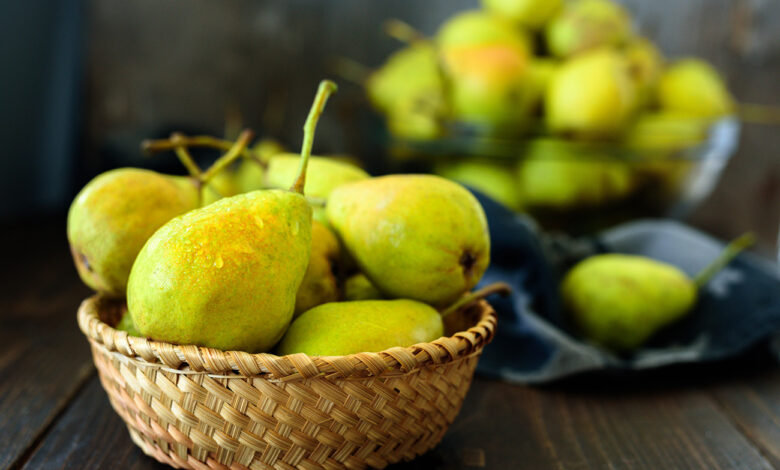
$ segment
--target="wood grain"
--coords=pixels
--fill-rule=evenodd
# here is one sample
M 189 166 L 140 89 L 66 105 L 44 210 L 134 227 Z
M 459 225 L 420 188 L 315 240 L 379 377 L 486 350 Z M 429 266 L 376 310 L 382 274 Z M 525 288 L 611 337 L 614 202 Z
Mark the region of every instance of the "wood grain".
M 54 223 L 35 223 L 13 228 L 0 227 L 0 245 L 7 247 L 3 261 L 13 268 L 0 273 L 2 292 L 0 296 L 0 434 L 3 444 L 0 453 L 0 468 L 16 467 L 83 384 L 94 373 L 87 345 L 75 324 L 75 311 L 80 301 L 89 292 L 80 283 L 70 262 L 64 235 L 55 236 L 64 232 L 64 222 L 58 220 Z

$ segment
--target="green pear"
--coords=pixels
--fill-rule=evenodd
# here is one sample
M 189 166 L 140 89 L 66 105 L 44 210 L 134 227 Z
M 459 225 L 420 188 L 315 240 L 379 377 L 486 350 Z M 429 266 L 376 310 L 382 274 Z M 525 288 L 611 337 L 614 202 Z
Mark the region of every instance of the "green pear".
M 620 134 L 629 123 L 635 110 L 637 101 L 636 88 L 630 76 L 629 64 L 616 50 L 600 49 L 573 58 L 562 65 L 555 74 L 547 90 L 545 101 L 546 123 L 552 132 L 586 138 L 596 138 L 613 137 Z
M 508 19 L 513 22 L 532 30 L 537 30 L 545 26 L 556 14 L 559 10 L 562 4 L 562 0 L 482 0 L 482 4 L 484 8 L 493 13 Z
M 548 48 L 552 55 L 561 58 L 567 58 L 583 52 L 605 46 L 612 46 L 621 45 L 631 37 L 632 31 L 631 19 L 627 11 L 620 5 L 610 0 L 579 0 L 566 3 L 560 13 L 549 22 L 545 30 L 545 36 Z
M 749 233 L 731 242 L 717 258 L 692 279 L 674 266 L 641 256 L 618 254 L 605 254 L 592 256 L 575 265 L 566 275 L 561 285 L 561 293 L 564 304 L 574 323 L 588 339 L 603 346 L 623 352 L 632 350 L 644 343 L 655 332 L 688 314 L 697 301 L 698 291 L 704 285 L 739 253 L 754 242 L 754 237 Z
M 522 50 L 527 56 L 531 48 L 530 40 L 526 33 L 520 28 L 503 18 L 483 11 L 471 10 L 457 14 L 449 19 L 441 26 L 436 35 L 435 40 L 440 49 L 455 47 L 502 44 Z
M 398 300 L 373 300 L 327 303 L 309 310 L 294 320 L 278 347 L 278 353 L 282 355 L 304 353 L 310 356 L 336 356 L 354 354 L 364 352 L 378 352 L 395 347 L 407 347 L 418 343 L 429 342 L 443 336 L 443 325 L 441 317 L 438 312 L 428 305 L 408 299 Z
M 308 196 L 326 201 L 333 190 L 339 186 L 349 182 L 357 181 L 369 178 L 368 174 L 362 169 L 354 165 L 326 157 L 311 156 L 309 163 L 312 172 L 307 178 L 305 185 L 305 192 Z M 278 154 L 269 159 L 265 177 L 266 188 L 280 188 L 293 179 L 298 169 L 298 157 L 291 154 Z M 314 219 L 328 226 L 328 223 L 324 209 L 320 207 L 314 207 Z
M 548 88 L 560 65 L 558 61 L 551 59 L 539 57 L 533 57 L 529 64 L 529 74 L 526 83 L 527 90 L 525 92 L 527 98 L 527 102 L 530 114 L 540 114 L 540 108 L 543 108 L 543 104 Z
M 468 158 L 438 163 L 433 172 L 444 177 L 472 187 L 486 194 L 507 207 L 514 209 L 519 209 L 520 196 L 514 169 L 512 165 L 497 159 Z
M 530 209 L 550 209 L 559 210 L 598 206 L 627 197 L 635 190 L 637 181 L 634 174 L 627 163 L 603 154 L 597 148 L 568 142 L 549 139 L 538 139 L 529 143 L 527 150 L 522 159 L 518 162 L 517 185 L 522 205 Z
M 445 69 L 449 78 L 450 104 L 453 118 L 457 121 L 475 126 L 481 135 L 515 135 L 521 132 L 527 125 L 533 104 L 528 85 L 529 77 L 529 57 L 526 50 L 507 43 L 448 46 L 441 49 Z
M 383 299 L 382 295 L 365 275 L 361 273 L 357 273 L 346 279 L 344 283 L 344 300 L 349 301 Z
M 643 257 L 618 254 L 605 254 L 590 257 L 576 265 L 566 276 L 560 289 L 564 302 L 574 322 L 586 337 L 601 345 L 619 350 L 631 350 L 645 342 L 654 332 L 684 316 L 696 302 L 697 286 L 681 271 L 673 266 Z
M 372 283 L 387 297 L 415 299 L 439 307 L 447 306 L 478 283 L 489 263 L 490 241 L 485 213 L 476 198 L 461 185 L 434 175 L 388 175 L 345 184 L 333 190 L 326 206 L 328 219 L 345 247 Z
M 703 60 L 692 58 L 688 58 L 676 62 L 663 72 L 658 85 L 658 98 L 660 106 L 664 110 L 702 118 L 718 118 L 733 113 L 735 109 L 735 102 L 723 80 L 712 66 Z
M 320 304 L 337 301 L 339 297 L 339 289 L 334 266 L 340 258 L 340 247 L 338 241 L 331 231 L 319 222 L 314 221 L 312 225 L 311 237 L 312 241 L 311 253 L 305 275 L 296 295 L 294 317 Z
M 275 140 L 268 138 L 264 138 L 250 149 L 254 158 L 245 158 L 239 161 L 238 166 L 233 174 L 233 178 L 237 190 L 236 194 L 248 192 L 265 188 L 264 171 L 264 166 L 271 157 L 285 151 L 284 147 Z
M 119 322 L 114 328 L 118 330 L 127 332 L 131 336 L 135 336 L 140 337 L 142 336 L 133 322 L 131 315 L 126 311 L 122 316 Z
M 646 106 L 651 105 L 655 97 L 657 85 L 662 73 L 664 64 L 664 59 L 661 53 L 653 43 L 645 38 L 637 37 L 628 42 L 622 50 L 622 52 L 628 63 L 629 71 L 630 76 L 634 82 L 637 91 L 638 101 L 641 106 Z
M 81 278 L 92 289 L 112 297 L 123 297 L 133 262 L 146 241 L 157 229 L 174 217 L 196 208 L 199 203 L 198 181 L 190 178 L 164 175 L 148 170 L 128 168 L 107 171 L 93 179 L 79 193 L 68 210 L 67 233 L 76 267 Z
M 225 170 L 215 175 L 210 182 L 202 187 L 201 204 L 207 205 L 224 197 L 229 197 L 240 193 L 241 191 L 237 183 L 235 170 Z
M 292 318 L 297 293 L 309 264 L 312 245 L 312 210 L 303 193 L 315 125 L 327 98 L 337 88 L 331 81 L 322 81 L 305 126 L 299 172 L 290 190 L 261 190 L 225 198 L 171 220 L 152 236 L 138 255 L 130 275 L 127 294 L 128 307 L 134 323 L 144 336 L 163 341 L 250 352 L 267 351 L 279 341 Z
M 366 92 L 371 103 L 375 108 L 383 113 L 388 114 L 395 112 L 396 107 L 401 104 L 414 114 L 420 113 L 435 120 L 437 116 L 443 113 L 444 100 L 442 78 L 436 51 L 432 44 L 427 41 L 418 41 L 396 52 L 389 57 L 382 66 L 371 74 L 366 81 Z

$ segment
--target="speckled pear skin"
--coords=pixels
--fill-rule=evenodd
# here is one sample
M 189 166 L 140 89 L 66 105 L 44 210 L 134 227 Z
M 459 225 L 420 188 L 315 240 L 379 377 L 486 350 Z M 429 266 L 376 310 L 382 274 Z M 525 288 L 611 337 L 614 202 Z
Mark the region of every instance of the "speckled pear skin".
M 344 246 L 356 261 L 360 269 L 386 297 L 415 299 L 437 307 L 446 307 L 477 284 L 489 264 L 490 241 L 485 213 L 476 198 L 461 185 L 434 175 L 389 175 L 346 184 L 337 188 L 331 193 L 327 206 L 327 216 Z
M 640 256 L 617 254 L 604 254 L 588 258 L 576 265 L 566 276 L 561 287 L 561 294 L 572 319 L 586 337 L 598 344 L 622 352 L 633 350 L 642 344 L 656 331 L 686 315 L 696 303 L 697 289 L 694 283 L 676 267 Z
M 158 340 L 182 344 L 192 344 L 220 349 L 253 352 L 267 351 L 278 342 L 292 318 L 296 295 L 309 262 L 311 247 L 311 209 L 302 195 L 285 190 L 263 190 L 222 199 L 210 205 L 173 219 L 152 236 L 139 255 L 131 273 L 128 288 L 128 307 L 135 324 L 143 335 Z
M 339 289 L 337 277 L 334 268 L 340 257 L 340 245 L 334 234 L 321 223 L 314 221 L 312 225 L 312 233 L 311 254 L 305 275 L 296 295 L 294 317 L 320 304 L 337 301 L 339 297 Z
M 408 299 L 397 300 L 372 300 L 348 302 L 336 302 L 324 304 L 307 311 L 294 320 L 277 349 L 280 355 L 303 353 L 312 356 L 335 356 L 353 354 L 363 352 L 377 352 L 394 347 L 407 347 L 418 343 L 434 341 L 443 335 L 443 325 L 441 317 L 438 312 L 428 305 Z
M 132 336 L 142 336 L 138 330 L 133 322 L 131 315 L 126 311 L 122 316 L 119 322 L 115 327 L 115 329 L 126 332 Z
M 304 194 L 314 198 L 327 199 L 334 188 L 349 182 L 365 179 L 371 177 L 363 170 L 356 166 L 326 157 L 310 156 L 309 167 L 304 189 Z M 286 188 L 297 174 L 300 157 L 295 154 L 278 154 L 269 159 L 265 178 L 267 187 L 278 188 Z M 314 219 L 328 226 L 324 210 L 320 207 L 314 207 Z
M 81 278 L 89 287 L 110 297 L 124 297 L 130 270 L 137 255 L 147 240 L 160 227 L 174 217 L 198 207 L 198 189 L 190 178 L 164 175 L 148 170 L 129 168 L 122 168 L 109 171 L 98 176 L 88 183 L 76 197 L 70 207 L 67 224 L 67 234 L 76 266 Z

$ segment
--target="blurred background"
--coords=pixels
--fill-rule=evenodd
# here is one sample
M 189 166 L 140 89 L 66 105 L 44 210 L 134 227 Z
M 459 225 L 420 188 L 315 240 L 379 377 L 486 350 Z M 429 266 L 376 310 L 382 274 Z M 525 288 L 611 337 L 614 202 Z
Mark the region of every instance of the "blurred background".
M 0 78 L 0 135 L 5 148 L 0 169 L 0 218 L 8 228 L 20 221 L 48 217 L 63 217 L 71 200 L 80 187 L 98 173 L 119 166 L 141 166 L 182 173 L 173 155 L 144 157 L 138 147 L 143 138 L 167 136 L 172 130 L 223 135 L 226 119 L 238 117 L 261 136 L 273 137 L 292 150 L 298 150 L 302 125 L 318 82 L 325 77 L 334 77 L 341 86 L 319 128 L 314 151 L 354 155 L 361 159 L 369 170 L 381 171 L 385 151 L 380 139 L 365 138 L 377 116 L 365 111 L 368 106 L 362 88 L 339 77 L 335 59 L 344 57 L 374 68 L 402 45 L 382 32 L 382 25 L 389 17 L 401 18 L 428 36 L 434 34 L 441 23 L 460 10 L 479 7 L 478 0 L 377 1 L 349 0 L 228 1 L 116 0 L 36 0 L 0 3 L 0 61 L 4 66 Z M 640 33 L 653 40 L 668 58 L 695 55 L 710 61 L 725 78 L 733 95 L 741 102 L 780 106 L 780 2 L 769 0 L 632 0 L 620 2 L 633 16 Z M 751 229 L 759 235 L 759 250 L 774 255 L 780 216 L 780 161 L 774 151 L 780 144 L 780 127 L 744 123 L 737 150 L 712 193 L 688 217 L 689 222 L 724 239 Z

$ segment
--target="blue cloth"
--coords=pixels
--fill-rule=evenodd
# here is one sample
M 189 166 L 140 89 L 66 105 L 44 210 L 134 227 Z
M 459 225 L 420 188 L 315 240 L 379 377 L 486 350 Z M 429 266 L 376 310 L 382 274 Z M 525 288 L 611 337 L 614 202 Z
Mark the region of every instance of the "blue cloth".
M 505 298 L 494 296 L 489 299 L 500 317 L 494 342 L 486 348 L 477 368 L 483 374 L 521 383 L 540 383 L 587 371 L 602 370 L 639 370 L 677 363 L 708 361 L 734 356 L 780 331 L 780 278 L 776 265 L 748 253 L 741 254 L 702 289 L 696 307 L 688 316 L 660 332 L 636 352 L 622 356 L 583 341 L 567 323 L 558 294 L 559 279 L 572 264 L 588 255 L 608 251 L 643 255 L 673 264 L 692 276 L 717 256 L 724 247 L 723 243 L 679 223 L 668 220 L 650 220 L 631 222 L 606 231 L 593 239 L 552 239 L 541 232 L 529 218 L 514 213 L 488 198 L 475 192 L 486 211 L 491 234 L 491 264 L 479 286 L 503 280 L 513 287 L 513 293 Z

